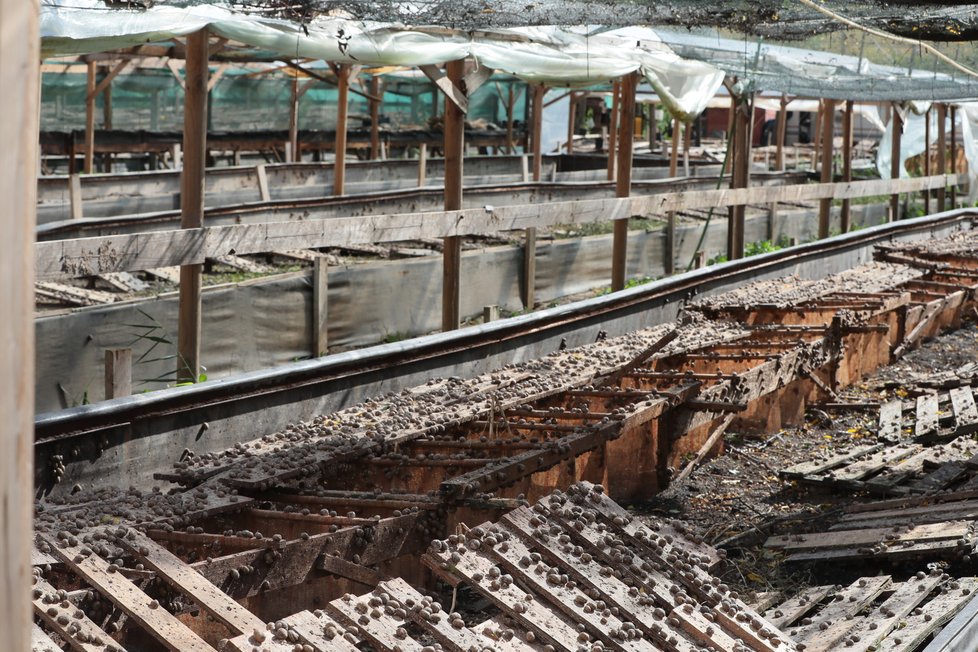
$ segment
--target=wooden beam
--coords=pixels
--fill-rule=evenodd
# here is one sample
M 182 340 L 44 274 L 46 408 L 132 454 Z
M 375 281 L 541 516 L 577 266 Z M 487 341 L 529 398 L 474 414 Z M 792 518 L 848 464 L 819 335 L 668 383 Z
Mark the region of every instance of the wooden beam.
M 788 102 L 786 94 L 782 94 L 780 102 L 780 107 L 777 118 L 775 170 L 784 172 L 785 168 L 784 148 L 787 125 L 787 108 Z
M 131 60 L 125 59 L 115 65 L 100 82 L 91 89 L 87 95 L 86 100 L 90 100 L 94 101 L 98 95 L 107 90 L 112 81 L 131 63 Z M 94 65 L 94 62 L 90 62 L 89 65 Z
M 291 162 L 298 162 L 302 159 L 299 152 L 298 133 L 299 88 L 298 75 L 292 77 L 289 110 L 289 142 L 291 149 Z
M 522 295 L 524 308 L 531 311 L 535 305 L 536 260 L 536 242 L 537 230 L 534 226 L 524 230 L 524 240 L 523 277 Z
M 312 353 L 313 357 L 319 357 L 325 355 L 328 349 L 328 277 L 327 260 L 325 256 L 317 256 L 315 260 L 312 277 L 313 287 L 313 342 Z
M 86 111 L 85 144 L 84 173 L 89 174 L 93 173 L 94 165 L 94 153 L 95 109 L 96 67 L 95 62 L 91 61 L 87 65 L 86 102 L 85 103 Z
M 631 193 L 632 166 L 634 139 L 635 95 L 638 77 L 636 71 L 623 77 L 620 86 L 620 121 L 618 139 L 616 191 L 616 197 L 627 198 Z M 612 292 L 624 289 L 627 270 L 627 248 L 628 220 L 630 216 L 626 215 L 621 219 L 615 219 L 614 224 L 612 264 Z
M 371 124 L 370 153 L 370 159 L 375 160 L 379 159 L 380 153 L 380 141 L 379 126 L 381 98 L 381 79 L 379 75 L 375 74 L 371 79 L 370 89 L 371 93 L 374 97 L 369 100 Z
M 532 90 L 531 125 L 532 167 L 532 177 L 534 182 L 539 182 L 541 179 L 542 163 L 542 129 L 543 107 L 543 99 L 547 89 L 541 85 L 533 85 Z
M 81 176 L 77 173 L 69 174 L 69 184 L 70 214 L 72 219 L 83 219 L 83 203 L 81 187 Z
M 345 178 L 346 156 L 348 129 L 348 97 L 350 84 L 351 68 L 349 64 L 342 64 L 337 67 L 336 72 L 338 80 L 337 115 L 337 121 L 335 133 L 335 149 L 334 182 L 333 195 L 345 195 Z
M 464 119 L 466 102 L 462 103 L 446 94 L 444 125 L 444 163 L 445 167 L 444 182 L 444 207 L 446 211 L 462 209 L 464 138 Z M 443 265 L 442 331 L 456 330 L 460 324 L 460 283 L 461 237 L 456 234 L 444 238 Z M 446 63 L 447 80 L 452 89 L 456 89 L 462 81 L 465 64 L 464 60 L 457 60 Z
M 937 168 L 936 173 L 942 175 L 946 173 L 947 152 L 946 129 L 947 107 L 946 103 L 938 103 L 936 107 L 937 125 Z M 946 188 L 941 188 L 937 189 L 937 208 L 938 212 L 942 212 L 946 210 Z
M 739 98 L 735 104 L 733 137 L 729 145 L 733 147 L 733 157 L 731 188 L 736 189 L 749 187 L 749 176 L 751 156 L 751 131 L 753 107 L 753 97 L 744 96 Z M 728 219 L 728 236 L 727 255 L 729 261 L 742 258 L 744 254 L 744 245 L 745 205 L 736 205 L 730 209 Z
M 208 92 L 211 92 L 230 67 L 228 63 L 222 63 L 209 78 L 207 88 Z M 308 89 L 308 83 L 303 87 Z
M 16 652 L 31 650 L 32 625 L 31 584 L 32 577 L 34 422 L 34 268 L 29 253 L 35 237 L 37 178 L 38 174 L 38 120 L 40 113 L 40 47 L 37 0 L 0 0 L 0 53 L 0 86 L 6 94 L 3 119 L 0 123 L 0 170 L 0 191 L 6 216 L 3 236 L 0 240 L 0 302 L 7 314 L 0 324 L 0 368 L 5 370 L 5 391 L 0 392 L 0 445 L 4 452 L 0 459 L 0 555 L 0 624 L 4 648 Z
M 676 234 L 676 213 L 673 211 L 667 214 L 667 223 L 665 236 L 664 255 L 663 259 L 665 276 L 672 275 L 675 271 L 675 260 L 676 254 L 675 250 Z M 672 144 L 669 171 L 669 177 L 675 179 L 678 173 L 678 135 L 682 129 L 682 123 L 677 117 L 673 121 Z
M 891 113 L 892 140 L 891 143 L 891 179 L 899 179 L 901 175 L 902 164 L 900 155 L 901 149 L 901 141 L 903 126 L 903 122 L 897 109 L 897 104 L 893 102 Z M 899 219 L 899 211 L 900 193 L 897 192 L 891 195 L 889 220 L 892 221 Z
M 852 158 L 854 103 L 851 99 L 845 102 L 845 110 L 843 116 L 843 130 L 842 181 L 847 183 L 852 181 Z M 851 201 L 843 198 L 840 215 L 840 227 L 841 233 L 847 233 L 851 227 Z
M 516 101 L 516 97 L 513 85 L 511 82 L 508 87 L 508 93 L 506 107 L 506 148 L 507 154 L 515 154 L 514 133 L 514 112 Z
M 132 395 L 132 348 L 123 348 L 121 349 L 106 349 L 105 354 L 104 380 L 105 392 L 105 400 Z
M 932 110 L 930 107 L 924 114 L 925 129 L 924 138 L 924 153 L 923 168 L 924 176 L 931 176 L 931 151 L 932 147 L 930 122 L 931 123 Z M 924 214 L 929 216 L 930 212 L 930 190 L 922 190 L 923 200 Z
M 957 176 L 957 167 L 956 126 L 957 108 L 953 103 L 950 107 L 950 165 L 949 174 L 953 177 Z M 950 209 L 953 210 L 957 207 L 957 181 L 951 187 L 951 204 Z
M 620 80 L 614 80 L 612 88 L 612 107 L 609 119 L 607 150 L 607 180 L 614 181 L 616 177 L 617 161 L 618 122 L 621 104 L 620 100 L 621 96 L 622 84 Z
M 820 179 L 822 183 L 830 183 L 833 179 L 833 160 L 835 113 L 835 100 L 826 99 L 821 102 L 822 108 L 821 112 L 822 122 L 821 134 L 822 138 L 821 147 L 821 174 Z M 832 200 L 827 198 L 820 200 L 819 213 L 818 237 L 822 239 L 827 238 L 830 232 Z
M 417 183 L 418 187 L 423 187 L 426 183 L 427 159 L 427 143 L 422 142 L 419 147 L 418 166 L 418 175 Z
M 198 229 L 203 226 L 207 125 L 208 34 L 205 29 L 187 36 L 183 148 L 183 168 L 181 174 L 181 229 Z M 201 286 L 202 263 L 181 266 L 180 273 L 178 333 L 178 354 L 177 377 L 179 382 L 197 382 L 200 376 Z
M 461 75 L 454 79 L 448 74 L 435 65 L 425 65 L 418 67 L 436 86 L 455 107 L 464 115 L 468 110 L 468 99 L 465 93 L 461 89 L 462 76 Z

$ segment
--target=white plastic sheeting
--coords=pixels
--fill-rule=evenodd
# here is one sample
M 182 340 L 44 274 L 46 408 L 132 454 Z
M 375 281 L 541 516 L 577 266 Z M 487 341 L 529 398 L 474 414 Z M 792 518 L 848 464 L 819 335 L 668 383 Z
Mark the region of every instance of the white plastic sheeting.
M 688 120 L 700 114 L 722 83 L 724 72 L 707 63 L 683 59 L 666 47 L 651 29 L 631 29 L 592 36 L 550 26 L 473 34 L 443 29 L 411 28 L 399 25 L 363 22 L 323 16 L 305 25 L 235 12 L 218 4 L 200 5 L 184 8 L 160 6 L 149 9 L 108 9 L 101 0 L 50 0 L 42 7 L 41 26 L 43 56 L 75 55 L 112 50 L 179 37 L 206 28 L 218 35 L 256 48 L 273 56 L 320 59 L 332 62 L 371 65 L 421 66 L 470 57 L 480 64 L 534 82 L 555 86 L 589 86 L 639 70 L 673 114 Z

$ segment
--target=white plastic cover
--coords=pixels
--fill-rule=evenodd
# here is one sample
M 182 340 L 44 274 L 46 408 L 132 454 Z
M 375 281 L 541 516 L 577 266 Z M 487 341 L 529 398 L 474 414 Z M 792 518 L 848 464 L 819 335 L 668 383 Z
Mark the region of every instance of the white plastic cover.
M 689 121 L 701 112 L 722 83 L 725 73 L 710 64 L 682 59 L 662 43 L 651 29 L 627 30 L 592 36 L 554 27 L 540 27 L 473 34 L 443 29 L 410 28 L 392 24 L 368 23 L 333 17 L 320 17 L 305 25 L 235 12 L 223 6 L 211 4 L 188 7 L 157 6 L 146 10 L 108 9 L 101 0 L 51 0 L 42 6 L 41 22 L 42 52 L 44 56 L 76 55 L 124 48 L 186 35 L 206 27 L 215 34 L 251 46 L 273 56 L 320 59 L 332 62 L 384 66 L 420 66 L 471 57 L 483 65 L 530 81 L 555 86 L 586 86 L 608 81 L 639 70 L 674 115 Z

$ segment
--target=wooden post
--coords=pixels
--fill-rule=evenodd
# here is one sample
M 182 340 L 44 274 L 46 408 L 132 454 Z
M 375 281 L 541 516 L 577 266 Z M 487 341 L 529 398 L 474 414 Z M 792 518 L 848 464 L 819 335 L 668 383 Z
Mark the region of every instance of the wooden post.
M 736 102 L 733 136 L 729 145 L 733 147 L 732 188 L 747 188 L 749 184 L 749 175 L 751 155 L 751 144 L 750 140 L 753 104 L 752 98 L 745 96 Z M 730 206 L 728 218 L 728 240 L 727 253 L 728 261 L 743 258 L 744 252 L 744 230 L 746 205 Z
M 350 64 L 340 64 L 336 69 L 338 79 L 337 118 L 335 142 L 334 187 L 333 191 L 334 195 L 343 195 L 345 191 L 345 169 L 347 142 L 348 95 L 351 69 Z
M 484 323 L 488 323 L 496 321 L 500 318 L 500 309 L 498 305 L 491 305 L 483 307 L 483 319 Z
M 923 167 L 923 173 L 925 177 L 931 176 L 931 131 L 930 127 L 931 117 L 931 109 L 927 109 L 924 116 L 925 124 L 925 143 Z M 922 191 L 923 198 L 924 214 L 929 216 L 930 212 L 930 189 Z
M 682 131 L 683 133 L 683 149 L 682 147 L 684 177 L 689 177 L 691 176 L 689 152 L 691 145 L 691 141 L 693 130 L 693 124 L 683 125 Z
M 895 104 L 894 104 L 891 117 L 892 134 L 891 149 L 891 179 L 899 179 L 902 163 L 900 159 L 902 130 L 902 120 Z M 900 193 L 895 193 L 891 195 L 890 204 L 890 221 L 895 221 L 899 219 L 899 211 Z
M 813 142 L 812 172 L 814 173 L 818 168 L 821 155 L 820 149 L 822 126 L 824 120 L 823 115 L 824 108 L 821 100 L 818 104 Z
M 516 99 L 512 81 L 508 86 L 507 116 L 506 139 L 506 153 L 511 155 L 515 153 L 514 134 L 514 114 Z
M 567 127 L 567 137 L 566 150 L 567 154 L 573 154 L 574 148 L 573 140 L 574 136 L 576 118 L 577 96 L 572 91 L 569 96 L 568 120 Z
M 532 155 L 533 159 L 532 172 L 532 177 L 534 182 L 539 182 L 541 179 L 542 163 L 542 133 L 543 101 L 546 90 L 544 86 L 540 85 L 534 85 L 532 95 L 532 104 L 531 119 L 532 123 L 531 134 Z
M 371 80 L 371 90 L 370 109 L 371 125 L 370 156 L 371 160 L 377 160 L 380 155 L 380 139 L 379 130 L 380 108 L 382 96 L 381 93 L 381 80 L 378 74 L 374 74 Z
M 949 173 L 955 178 L 957 174 L 956 139 L 956 118 L 957 110 L 956 106 L 951 105 L 950 110 L 950 164 Z M 957 183 L 955 179 L 951 186 L 951 210 L 957 209 Z
M 787 107 L 788 103 L 787 96 L 782 94 L 780 102 L 780 107 L 777 118 L 776 129 L 776 148 L 775 167 L 778 172 L 785 172 L 785 167 L 784 148 L 787 124 Z
M 105 400 L 131 395 L 132 391 L 132 349 L 127 347 L 122 349 L 106 349 L 105 354 L 104 374 Z
M 620 111 L 617 147 L 616 197 L 630 197 L 634 140 L 635 99 L 637 84 L 637 72 L 632 72 L 622 78 L 620 85 Z M 612 271 L 612 291 L 624 290 L 626 275 L 627 253 L 628 217 L 614 220 Z
M 536 254 L 536 243 L 537 231 L 535 227 L 525 228 L 524 248 L 522 297 L 524 308 L 531 311 L 535 305 Z
M 936 173 L 940 175 L 946 174 L 946 159 L 947 155 L 946 130 L 947 106 L 943 103 L 938 103 L 937 108 L 937 168 Z M 946 187 L 942 185 L 937 191 L 937 208 L 938 212 L 942 212 L 946 210 Z
M 664 264 L 664 274 L 668 276 L 675 273 L 676 215 L 674 211 L 670 211 L 667 215 L 666 237 L 664 247 L 663 266 Z M 682 129 L 682 122 L 677 118 L 673 120 L 672 144 L 669 171 L 669 178 L 674 179 L 678 172 L 678 142 L 680 130 Z
M 69 185 L 70 213 L 72 219 L 79 219 L 83 218 L 83 203 L 81 187 L 81 179 L 79 174 L 75 173 L 69 175 Z
M 113 120 L 112 97 L 111 78 L 106 85 L 102 94 L 103 98 L 103 129 L 110 130 L 113 128 Z M 103 172 L 108 173 L 112 173 L 112 154 L 107 152 L 103 156 Z
M 464 130 L 464 114 L 460 108 L 446 97 L 445 101 L 444 134 L 445 175 L 444 184 L 444 207 L 446 211 L 462 209 L 463 179 Z M 443 278 L 442 331 L 456 330 L 460 324 L 460 280 L 461 236 L 450 236 L 443 239 Z M 456 87 L 460 87 L 464 74 L 464 60 L 455 60 L 447 63 L 445 67 L 448 80 Z
M 418 171 L 418 187 L 423 187 L 426 182 L 427 149 L 427 143 L 422 142 L 419 148 Z
M 96 63 L 90 60 L 87 64 L 86 105 L 85 147 L 84 170 L 84 174 L 93 174 L 94 168 L 95 113 Z
M 19 652 L 31 650 L 32 609 L 29 597 L 31 588 L 34 491 L 34 390 L 35 386 L 34 301 L 34 252 L 38 166 L 38 135 L 40 68 L 38 0 L 0 0 L 0 53 L 0 85 L 6 96 L 3 119 L 0 123 L 0 169 L 0 195 L 3 199 L 5 214 L 3 237 L 0 241 L 0 302 L 7 314 L 0 324 L 0 369 L 4 370 L 4 391 L 0 392 L 0 444 L 4 453 L 0 457 L 0 596 L 0 630 L 3 634 L 3 649 Z
M 842 181 L 847 183 L 852 181 L 852 163 L 853 129 L 854 100 L 846 100 L 843 117 L 843 144 L 842 167 Z M 842 200 L 840 215 L 840 227 L 841 233 L 848 233 L 851 227 L 851 200 L 847 198 Z
M 658 126 L 656 114 L 656 104 L 650 101 L 649 106 L 650 125 L 649 134 L 649 147 L 650 153 L 655 151 L 657 144 L 657 140 Z
M 203 226 L 207 124 L 208 34 L 205 29 L 187 36 L 183 147 L 183 166 L 181 176 L 181 228 L 195 229 Z M 201 292 L 202 264 L 185 265 L 180 267 L 177 382 L 197 382 L 200 376 Z
M 287 159 L 291 162 L 297 162 L 301 160 L 301 155 L 299 154 L 298 131 L 299 91 L 298 73 L 296 71 L 292 79 L 290 102 L 289 135 L 290 155 Z
M 614 80 L 612 88 L 612 106 L 611 113 L 609 117 L 609 125 L 607 149 L 608 156 L 607 165 L 607 178 L 610 182 L 616 179 L 617 152 L 618 134 L 618 124 L 621 107 L 622 85 L 621 80 Z
M 820 179 L 822 183 L 831 183 L 833 179 L 833 162 L 835 107 L 835 100 L 825 99 L 821 103 L 821 113 L 823 121 L 821 132 L 822 139 L 821 146 L 821 174 Z M 819 216 L 818 237 L 822 239 L 827 238 L 830 234 L 832 198 L 825 198 L 820 200 L 819 209 Z
M 313 296 L 313 308 L 312 357 L 318 357 L 325 355 L 328 349 L 328 271 L 327 260 L 325 256 L 317 256 L 314 261 L 312 278 Z

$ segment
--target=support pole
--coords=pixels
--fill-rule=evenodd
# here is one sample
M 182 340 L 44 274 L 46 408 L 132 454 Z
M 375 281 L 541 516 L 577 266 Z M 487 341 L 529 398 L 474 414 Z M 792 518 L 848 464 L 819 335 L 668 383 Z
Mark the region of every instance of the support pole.
M 507 108 L 506 111 L 507 118 L 506 135 L 506 152 L 510 155 L 515 154 L 514 133 L 514 113 L 516 100 L 515 91 L 511 82 L 508 86 Z
M 103 101 L 103 129 L 110 130 L 113 128 L 113 120 L 112 97 L 111 79 L 108 80 L 102 93 Z M 112 173 L 112 154 L 107 152 L 103 156 L 103 172 L 108 173 Z
M 853 129 L 854 100 L 846 100 L 843 117 L 843 145 L 842 168 L 842 181 L 848 183 L 852 181 L 852 163 Z M 847 198 L 842 200 L 840 215 L 840 229 L 843 234 L 849 232 L 851 225 L 851 200 Z
M 444 133 L 445 174 L 444 187 L 444 207 L 446 211 L 462 209 L 464 136 L 464 115 L 459 107 L 446 97 L 445 102 Z M 456 330 L 460 324 L 460 278 L 461 236 L 450 236 L 443 239 L 443 278 L 442 331 Z M 460 87 L 464 74 L 464 60 L 457 60 L 446 63 L 446 74 L 449 80 L 456 88 Z
M 784 148 L 787 124 L 787 107 L 788 103 L 787 96 L 783 94 L 780 101 L 780 107 L 777 118 L 776 129 L 776 146 L 775 169 L 780 172 L 785 172 L 785 167 Z
M 95 113 L 96 63 L 90 60 L 87 64 L 86 105 L 85 147 L 84 170 L 84 174 L 92 174 L 94 170 Z
M 535 305 L 536 254 L 536 241 L 537 231 L 535 227 L 530 227 L 525 229 L 523 268 L 523 304 L 525 309 L 532 310 Z
M 319 357 L 327 353 L 328 345 L 328 271 L 327 260 L 325 256 L 317 256 L 314 261 L 313 276 L 313 313 L 312 356 Z
M 664 274 L 668 276 L 675 273 L 675 261 L 676 221 L 676 215 L 674 211 L 670 211 L 667 215 L 667 223 L 663 262 L 664 270 Z M 673 122 L 672 145 L 669 170 L 669 178 L 674 179 L 678 172 L 678 150 L 679 134 L 682 127 L 682 123 L 677 117 Z
M 831 183 L 833 179 L 833 163 L 835 108 L 835 100 L 823 99 L 821 105 L 822 126 L 821 131 L 821 174 L 820 179 L 822 183 Z M 819 222 L 818 233 L 819 239 L 827 238 L 830 234 L 832 198 L 822 198 L 819 205 Z
M 816 114 L 815 133 L 814 131 L 813 146 L 812 170 L 813 174 L 818 168 L 821 156 L 820 148 L 822 136 L 822 125 L 824 120 L 823 115 L 824 108 L 822 102 L 819 102 Z
M 427 157 L 427 143 L 422 142 L 419 147 L 418 170 L 418 187 L 424 187 L 426 183 Z
M 745 96 L 736 99 L 734 116 L 733 137 L 730 144 L 733 148 L 732 180 L 731 188 L 747 188 L 749 184 L 749 173 L 751 154 L 751 143 L 750 139 L 753 108 L 752 97 Z M 744 254 L 744 229 L 746 205 L 730 206 L 728 218 L 728 239 L 727 254 L 728 260 L 742 259 Z
M 936 174 L 941 175 L 946 174 L 946 162 L 947 154 L 946 129 L 947 107 L 945 103 L 939 103 L 936 110 L 937 124 L 937 167 Z M 946 210 L 946 189 L 944 185 L 937 189 L 937 208 L 938 212 L 942 212 Z
M 649 131 L 649 150 L 651 154 L 656 150 L 658 126 L 656 115 L 656 105 L 654 102 L 650 102 L 648 106 L 650 124 Z
M 38 166 L 38 135 L 40 68 L 38 0 L 0 0 L 0 54 L 0 86 L 6 94 L 3 119 L 0 123 L 0 169 L 0 195 L 4 202 L 5 215 L 3 236 L 0 240 L 0 302 L 7 314 L 0 324 L 0 369 L 4 370 L 5 391 L 0 392 L 0 499 L 0 631 L 3 635 L 3 648 L 12 652 L 26 652 L 31 649 L 32 610 L 30 597 L 32 573 L 31 556 L 33 534 L 34 462 L 33 434 L 34 430 L 35 349 L 34 334 L 34 252 Z
M 371 160 L 377 160 L 380 155 L 380 141 L 379 126 L 381 97 L 381 80 L 379 76 L 375 74 L 371 80 L 370 92 L 373 97 L 370 100 L 370 111 L 371 125 L 370 156 Z
M 203 226 L 207 126 L 208 32 L 201 30 L 188 36 L 186 49 L 183 151 L 183 166 L 181 174 L 181 229 L 197 229 Z M 180 266 L 177 382 L 197 382 L 200 375 L 201 293 L 202 264 Z
M 302 159 L 299 150 L 298 133 L 299 89 L 298 72 L 294 71 L 294 75 L 292 80 L 290 102 L 289 136 L 290 150 L 290 162 L 298 162 Z
M 633 72 L 622 78 L 620 85 L 620 113 L 617 148 L 616 196 L 622 198 L 630 196 L 631 186 L 634 137 L 635 98 L 637 85 L 637 73 Z M 627 254 L 628 216 L 614 221 L 612 269 L 612 291 L 618 291 L 625 288 Z
M 541 181 L 542 161 L 542 135 L 543 101 L 546 90 L 544 86 L 535 84 L 532 88 L 532 102 L 531 119 L 532 123 L 531 132 L 531 139 L 533 163 L 532 164 L 532 178 L 535 183 Z
M 573 92 L 569 94 L 569 107 L 568 112 L 567 135 L 566 150 L 567 154 L 573 154 L 574 150 L 574 135 L 576 118 L 577 100 L 577 96 Z
M 925 142 L 923 168 L 923 173 L 925 177 L 931 176 L 931 130 L 930 126 L 931 118 L 931 109 L 927 109 L 924 116 L 925 124 Z M 924 214 L 929 216 L 930 212 L 930 190 L 926 189 L 922 191 L 923 198 Z
M 613 82 L 612 99 L 612 106 L 611 113 L 609 117 L 609 124 L 607 150 L 607 178 L 610 182 L 616 179 L 617 152 L 618 134 L 618 122 L 621 104 L 620 99 L 622 95 L 622 82 L 618 80 Z
M 950 111 L 950 167 L 949 172 L 955 179 L 951 186 L 951 210 L 957 209 L 957 186 L 956 177 L 957 173 L 956 122 L 957 107 L 951 104 Z
M 104 377 L 105 400 L 131 395 L 132 391 L 132 349 L 127 347 L 122 349 L 106 349 L 105 354 Z
M 345 191 L 345 171 L 347 140 L 348 97 L 351 68 L 349 64 L 341 64 L 336 69 L 338 79 L 337 118 L 335 142 L 334 187 L 333 191 L 334 195 L 343 195 Z
M 892 136 L 891 147 L 891 179 L 900 179 L 901 164 L 900 155 L 901 150 L 902 124 L 902 120 L 895 104 L 894 103 L 891 113 Z M 895 193 L 891 195 L 890 204 L 890 221 L 895 221 L 899 219 L 899 211 L 900 193 Z

